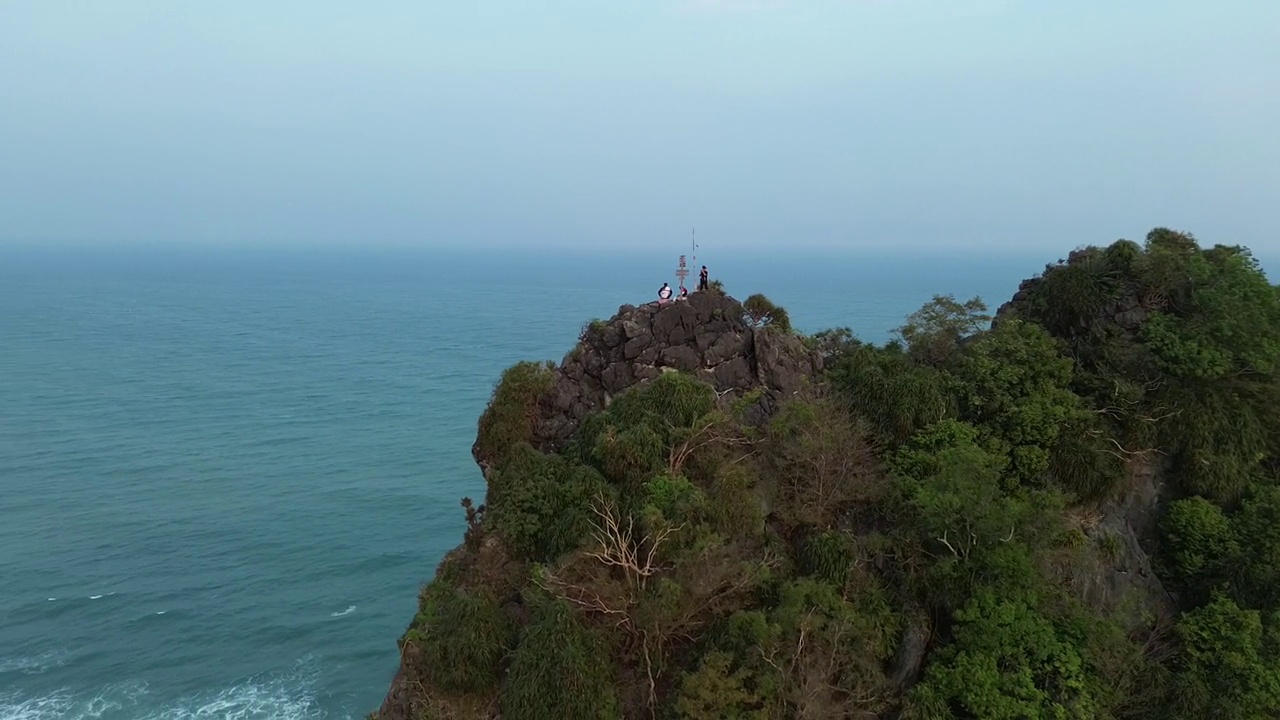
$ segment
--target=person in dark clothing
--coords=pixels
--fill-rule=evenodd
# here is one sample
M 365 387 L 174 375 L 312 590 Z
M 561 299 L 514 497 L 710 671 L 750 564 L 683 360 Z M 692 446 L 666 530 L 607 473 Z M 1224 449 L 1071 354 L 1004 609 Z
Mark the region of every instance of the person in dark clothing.
M 700 272 L 698 290 L 703 292 L 709 288 L 708 271 L 707 267 L 703 265 Z

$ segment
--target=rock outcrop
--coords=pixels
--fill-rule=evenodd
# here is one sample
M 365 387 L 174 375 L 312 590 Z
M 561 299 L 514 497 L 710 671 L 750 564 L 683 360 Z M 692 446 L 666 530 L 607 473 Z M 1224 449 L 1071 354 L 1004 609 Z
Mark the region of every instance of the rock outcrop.
M 1149 623 L 1151 614 L 1158 620 L 1176 615 L 1176 600 L 1163 585 L 1153 569 L 1151 559 L 1158 553 L 1159 535 L 1155 522 L 1166 490 L 1163 466 L 1136 458 L 1127 463 L 1126 480 L 1121 493 L 1098 507 L 1096 516 L 1085 527 L 1085 533 L 1098 547 L 1102 565 L 1084 577 L 1083 597 L 1093 605 L 1122 611 L 1132 630 Z M 1150 314 L 1137 287 L 1122 287 L 1090 317 L 1081 319 L 1060 331 L 1084 336 L 1102 326 L 1134 340 Z M 1006 319 L 1029 316 L 1032 321 L 1036 320 L 1031 301 L 1052 273 L 1099 260 L 1100 249 L 1091 248 L 1071 252 L 1064 263 L 1048 265 L 1042 275 L 1024 280 L 1010 300 L 999 307 L 992 326 Z
M 614 397 L 632 387 L 674 371 L 690 373 L 712 385 L 725 403 L 759 390 L 759 399 L 746 411 L 747 420 L 764 421 L 783 398 L 798 391 L 821 370 L 822 360 L 793 334 L 777 328 L 752 326 L 746 319 L 743 305 L 732 297 L 715 292 L 698 292 L 681 301 L 662 306 L 653 303 L 639 306 L 623 305 L 611 320 L 588 323 L 578 342 L 554 371 L 550 389 L 539 398 L 533 420 L 533 446 L 549 453 L 562 449 L 586 417 L 607 407 Z M 376 717 L 385 720 L 407 720 L 418 717 L 414 708 L 422 701 L 412 679 L 413 674 L 402 661 Z M 494 568 L 507 562 L 504 554 L 488 541 L 476 549 L 456 548 L 443 559 L 442 566 L 463 555 L 478 573 L 501 571 Z M 489 469 L 477 442 L 471 452 L 488 479 Z M 484 708 L 466 716 L 486 718 L 491 710 Z
M 540 401 L 534 429 L 534 445 L 547 452 L 560 449 L 587 416 L 608 406 L 612 398 L 629 388 L 672 371 L 688 372 L 714 386 L 720 395 L 729 401 L 759 388 L 763 395 L 752 411 L 760 420 L 767 416 L 780 399 L 794 392 L 821 370 L 821 358 L 790 333 L 752 326 L 745 320 L 742 304 L 730 296 L 712 292 L 691 293 L 688 300 L 661 306 L 654 303 L 639 306 L 623 305 L 611 320 L 590 322 L 584 329 L 578 344 L 566 355 L 555 372 L 553 387 Z
M 1122 494 L 1103 505 L 1098 516 L 1084 530 L 1098 548 L 1099 566 L 1084 578 L 1083 599 L 1092 605 L 1119 613 L 1130 631 L 1150 627 L 1153 621 L 1161 625 L 1177 615 L 1177 603 L 1156 574 L 1150 559 L 1157 554 L 1158 536 L 1156 521 L 1165 483 L 1157 465 L 1134 461 L 1127 470 L 1128 481 Z
M 1136 288 L 1129 287 L 1123 290 L 1108 302 L 1101 305 L 1091 322 L 1100 323 L 1113 323 L 1128 332 L 1136 332 L 1148 318 L 1148 312 Z M 1044 281 L 1044 275 L 1023 280 L 1010 300 L 1000 306 L 994 316 L 993 326 L 1005 319 L 1021 315 L 1027 302 Z M 1045 274 L 1052 273 L 1058 268 L 1081 264 L 1095 260 L 1099 251 L 1096 248 L 1072 251 L 1064 264 L 1046 266 Z M 1074 330 L 1083 331 L 1089 323 L 1083 322 Z

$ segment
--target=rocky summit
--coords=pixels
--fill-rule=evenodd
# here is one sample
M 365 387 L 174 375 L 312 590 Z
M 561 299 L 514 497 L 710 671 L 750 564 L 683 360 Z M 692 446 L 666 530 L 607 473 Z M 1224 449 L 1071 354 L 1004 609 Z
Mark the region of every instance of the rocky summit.
M 666 304 L 623 305 L 609 321 L 594 321 L 585 325 L 578 344 L 566 355 L 555 372 L 553 385 L 541 398 L 534 422 L 534 446 L 545 451 L 559 450 L 587 416 L 608 406 L 617 394 L 668 372 L 687 372 L 715 387 L 722 399 L 735 400 L 756 389 L 762 390 L 754 415 L 762 420 L 781 399 L 799 389 L 805 380 L 821 372 L 821 359 L 792 334 L 769 331 L 768 326 L 753 326 L 740 301 L 719 292 L 695 292 L 686 300 Z M 479 463 L 485 463 L 477 445 L 472 451 Z

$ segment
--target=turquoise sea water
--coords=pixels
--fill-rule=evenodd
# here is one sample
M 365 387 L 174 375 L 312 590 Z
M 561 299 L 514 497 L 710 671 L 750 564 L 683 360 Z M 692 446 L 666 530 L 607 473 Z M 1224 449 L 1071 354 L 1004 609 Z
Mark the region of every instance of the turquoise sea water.
M 264 252 L 47 251 L 0 249 L 0 720 L 106 718 L 358 718 L 378 706 L 397 665 L 396 640 L 414 613 L 418 588 L 463 533 L 462 496 L 482 497 L 483 481 L 469 455 L 477 419 L 501 370 L 521 359 L 561 359 L 589 318 L 611 316 L 623 302 L 647 302 L 675 267 L 666 257 L 484 256 L 362 252 Z M 934 293 L 980 294 L 994 307 L 1054 257 L 1029 254 L 1029 259 L 873 258 L 700 257 L 739 299 L 759 290 L 786 306 L 802 331 L 849 324 L 862 338 L 879 341 Z

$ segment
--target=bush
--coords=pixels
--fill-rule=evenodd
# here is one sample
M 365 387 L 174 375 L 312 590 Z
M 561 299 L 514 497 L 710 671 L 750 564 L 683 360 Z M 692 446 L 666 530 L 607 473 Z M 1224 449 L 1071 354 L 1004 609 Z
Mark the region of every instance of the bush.
M 708 519 L 714 529 L 726 536 L 748 537 L 762 533 L 765 528 L 764 510 L 758 490 L 758 478 L 747 465 L 725 463 L 717 468 L 711 478 L 708 492 Z
M 707 498 L 704 492 L 684 477 L 660 474 L 645 483 L 642 489 L 642 506 L 660 515 L 665 521 L 674 525 L 685 524 L 699 524 L 705 519 L 708 505 Z
M 880 439 L 891 446 L 901 444 L 929 424 L 955 416 L 957 409 L 955 400 L 945 383 L 945 376 L 934 368 L 917 364 L 897 346 L 891 345 L 884 348 L 863 345 L 851 348 L 828 369 L 826 374 L 831 383 L 850 404 L 855 412 L 869 421 Z
M 733 656 L 759 698 L 768 717 L 858 717 L 860 713 L 875 713 L 885 708 L 886 682 L 881 667 L 890 655 L 901 624 L 901 618 L 891 610 L 883 593 L 874 585 L 845 597 L 828 583 L 806 578 L 779 585 L 776 605 L 766 610 L 736 612 L 725 621 L 718 636 L 719 649 Z
M 646 426 L 658 432 L 664 442 L 669 443 L 677 429 L 692 427 L 696 422 L 714 409 L 716 396 L 714 388 L 709 384 L 683 373 L 665 373 L 649 383 L 631 388 L 616 397 L 605 412 L 607 424 L 623 429 Z
M 1278 637 L 1274 621 L 1265 626 L 1259 612 L 1240 609 L 1230 598 L 1218 597 L 1207 605 L 1186 614 L 1177 627 L 1177 634 L 1182 645 L 1179 661 L 1175 706 L 1179 711 L 1176 716 L 1187 720 L 1212 717 L 1235 718 L 1242 720 L 1263 720 L 1280 716 L 1280 656 L 1277 652 Z
M 691 432 L 707 429 L 716 405 L 716 393 L 711 385 L 681 373 L 665 373 L 649 383 L 632 387 L 617 396 L 606 410 L 588 417 L 571 442 L 566 453 L 596 466 L 611 481 L 632 488 L 667 467 L 672 448 L 690 437 Z
M 1201 497 L 1192 497 L 1172 502 L 1161 524 L 1168 547 L 1167 551 L 1174 577 L 1189 587 L 1205 590 L 1221 581 L 1226 566 L 1236 560 L 1240 547 L 1234 531 L 1228 519 L 1219 507 Z
M 1125 249 L 1102 251 L 1091 247 L 1074 254 L 1070 262 L 1046 268 L 1031 298 L 1032 312 L 1037 320 L 1057 337 L 1070 338 L 1086 335 L 1092 326 L 1102 318 L 1105 310 L 1111 306 L 1124 288 L 1123 277 L 1118 267 L 1125 265 Z
M 856 549 L 850 537 L 843 533 L 832 531 L 825 531 L 811 536 L 803 543 L 799 556 L 801 569 L 805 573 L 827 582 L 838 588 L 842 588 L 856 559 Z
M 1093 687 L 1095 680 L 1088 676 L 1081 646 L 1021 599 L 1003 599 L 986 587 L 978 591 L 962 610 L 956 612 L 955 641 L 939 650 L 930 663 L 924 681 L 913 691 L 913 704 L 919 717 L 956 717 L 951 708 L 960 710 L 958 716 L 1000 720 L 1022 720 L 1026 718 L 1060 718 L 1064 720 L 1095 720 L 1098 716 Z
M 500 464 L 508 452 L 521 442 L 530 442 L 533 437 L 533 426 L 540 398 L 549 391 L 554 380 L 554 364 L 550 362 L 543 363 L 521 362 L 504 371 L 488 405 L 479 419 L 475 451 L 478 458 L 495 466 Z
M 1021 490 L 1007 495 L 1001 485 L 1001 470 L 1005 461 L 974 444 L 975 429 L 951 420 L 921 433 L 917 440 L 900 450 L 892 466 L 903 475 L 898 482 L 906 506 L 904 519 L 915 542 L 927 551 L 916 590 L 931 603 L 949 609 L 962 605 L 975 586 L 997 587 L 1012 597 L 1034 592 L 1041 584 L 1041 575 L 1034 561 L 1035 553 L 1051 549 L 1063 536 L 1061 497 L 1046 491 Z
M 536 561 L 551 561 L 577 547 L 588 534 L 593 521 L 592 502 L 598 496 L 612 497 L 613 490 L 595 470 L 558 456 L 542 454 L 525 445 L 512 455 L 508 463 L 494 472 L 491 478 L 487 520 L 503 539 L 514 558 Z
M 1098 422 L 1094 419 L 1081 414 L 1077 420 L 1064 424 L 1060 433 L 1049 454 L 1049 478 L 1059 487 L 1083 501 L 1100 502 L 1111 498 L 1122 486 L 1125 479 L 1124 464 Z
M 493 596 L 483 591 L 468 591 L 437 581 L 428 592 L 428 600 L 415 623 L 414 639 L 423 652 L 423 665 L 428 677 L 444 691 L 458 694 L 487 692 L 497 686 L 501 662 L 514 643 L 515 636 L 512 624 Z
M 1242 551 L 1240 555 L 1241 561 L 1231 568 L 1235 595 L 1243 602 L 1253 607 L 1280 611 L 1280 488 L 1273 485 L 1259 485 L 1251 496 L 1245 499 L 1239 512 L 1232 520 L 1233 529 Z
M 506 720 L 546 720 L 550 718 L 614 720 L 623 717 L 614 684 L 615 680 L 610 648 L 598 634 L 578 621 L 564 602 L 547 598 L 538 598 L 534 603 L 534 619 L 523 633 L 512 657 L 509 669 L 501 690 L 500 700 L 502 715 Z
M 752 674 L 746 669 L 732 669 L 733 658 L 730 654 L 714 650 L 703 657 L 694 672 L 686 672 L 680 686 L 680 694 L 675 704 L 675 709 L 682 720 L 765 720 L 769 717 L 761 706 L 762 701 L 758 693 L 752 687 Z
M 791 332 L 791 327 L 789 316 L 785 309 L 772 303 L 764 294 L 753 294 L 744 301 L 743 306 L 747 320 L 753 327 L 771 327 L 784 332 Z

